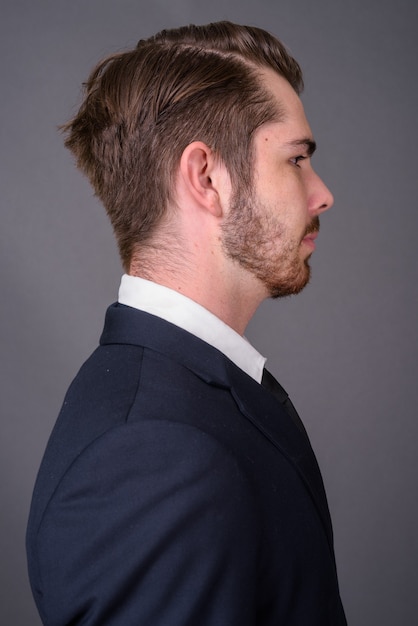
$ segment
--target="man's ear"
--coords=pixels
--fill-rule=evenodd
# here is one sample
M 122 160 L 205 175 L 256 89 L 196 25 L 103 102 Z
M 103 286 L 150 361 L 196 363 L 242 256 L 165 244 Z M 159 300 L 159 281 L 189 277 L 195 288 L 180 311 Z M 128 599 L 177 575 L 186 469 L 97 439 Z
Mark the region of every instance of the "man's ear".
M 212 150 L 203 142 L 197 141 L 188 145 L 183 152 L 180 162 L 179 172 L 183 189 L 187 193 L 204 209 L 208 211 L 216 217 L 221 217 L 223 212 L 222 205 L 222 199 L 225 193 L 225 173 L 222 175 L 221 171 L 225 172 L 225 167 L 216 159 Z

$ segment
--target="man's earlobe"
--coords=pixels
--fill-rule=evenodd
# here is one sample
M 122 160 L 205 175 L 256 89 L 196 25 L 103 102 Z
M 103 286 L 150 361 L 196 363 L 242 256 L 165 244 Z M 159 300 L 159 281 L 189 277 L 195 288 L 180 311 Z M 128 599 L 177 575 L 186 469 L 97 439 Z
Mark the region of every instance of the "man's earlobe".
M 217 186 L 214 182 L 214 174 L 217 167 L 217 161 L 213 152 L 204 142 L 193 142 L 187 146 L 183 152 L 180 162 L 180 173 L 184 190 L 192 196 L 195 201 L 203 208 L 219 218 L 222 214 L 222 208 L 219 193 Z

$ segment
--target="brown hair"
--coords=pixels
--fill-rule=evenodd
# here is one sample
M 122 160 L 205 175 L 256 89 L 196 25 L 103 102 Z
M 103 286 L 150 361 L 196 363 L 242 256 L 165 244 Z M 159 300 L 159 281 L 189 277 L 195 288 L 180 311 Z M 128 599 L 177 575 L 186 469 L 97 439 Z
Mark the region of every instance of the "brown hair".
M 196 140 L 204 141 L 224 163 L 230 173 L 234 189 L 250 188 L 252 135 L 265 122 L 281 118 L 271 96 L 262 84 L 257 69 L 268 66 L 287 79 L 298 94 L 302 88 L 301 68 L 277 39 L 262 29 L 222 22 L 201 26 L 191 25 L 171 30 L 164 30 L 149 39 L 140 41 L 135 49 L 111 56 L 103 61 L 94 69 L 85 85 L 85 98 L 77 115 L 62 128 L 67 135 L 65 144 L 75 155 L 79 167 L 89 178 L 97 195 L 104 204 L 115 231 L 123 264 L 127 268 L 135 246 L 149 239 L 172 197 L 174 182 L 181 154 L 187 145 Z

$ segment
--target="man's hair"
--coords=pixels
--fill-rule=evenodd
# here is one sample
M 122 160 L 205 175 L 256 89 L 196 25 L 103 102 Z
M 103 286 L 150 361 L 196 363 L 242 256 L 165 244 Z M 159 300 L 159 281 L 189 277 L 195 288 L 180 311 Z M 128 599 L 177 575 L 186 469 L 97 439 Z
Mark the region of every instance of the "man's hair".
M 265 31 L 258 28 L 238 25 L 228 22 L 219 22 L 201 26 L 192 25 L 170 30 L 164 30 L 146 40 L 140 40 L 135 49 L 110 56 L 96 66 L 85 85 L 85 98 L 77 115 L 62 127 L 66 135 L 65 145 L 75 154 L 77 164 L 90 180 L 97 196 L 105 206 L 116 235 L 123 264 L 127 269 L 136 245 L 145 243 L 152 235 L 173 196 L 176 175 L 183 150 L 193 141 L 203 141 L 225 165 L 231 177 L 233 190 L 251 188 L 252 142 L 254 131 L 266 122 L 280 120 L 281 113 L 261 79 L 260 70 L 269 67 L 285 78 L 298 94 L 303 89 L 302 74 L 298 63 L 291 57 L 282 43 Z

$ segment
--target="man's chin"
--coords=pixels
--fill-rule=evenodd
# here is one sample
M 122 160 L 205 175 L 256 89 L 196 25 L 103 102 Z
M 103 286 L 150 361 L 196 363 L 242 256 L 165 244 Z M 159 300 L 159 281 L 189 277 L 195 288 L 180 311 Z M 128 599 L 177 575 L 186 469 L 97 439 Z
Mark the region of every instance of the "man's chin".
M 311 275 L 311 269 L 309 265 L 309 256 L 304 262 L 303 268 L 298 277 L 288 278 L 287 280 L 283 280 L 279 283 L 270 283 L 266 285 L 271 298 L 274 299 L 282 298 L 298 294 L 307 286 L 310 281 Z

